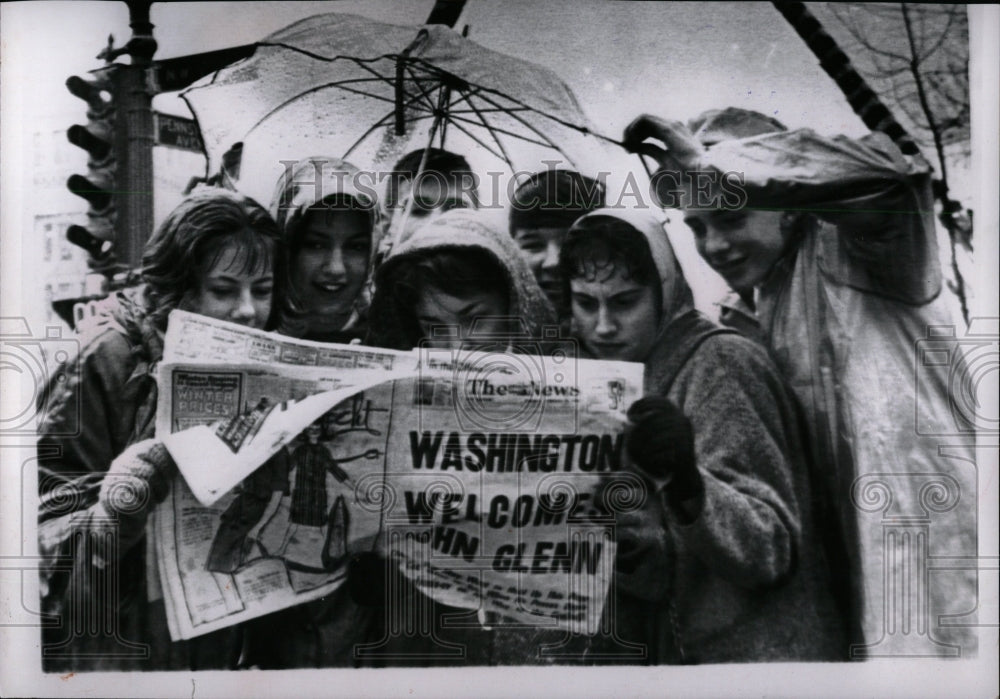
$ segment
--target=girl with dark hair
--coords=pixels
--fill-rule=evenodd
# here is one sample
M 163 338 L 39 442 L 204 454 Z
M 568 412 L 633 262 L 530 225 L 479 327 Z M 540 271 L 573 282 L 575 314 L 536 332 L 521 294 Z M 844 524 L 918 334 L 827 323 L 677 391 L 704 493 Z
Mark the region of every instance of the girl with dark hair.
M 508 312 L 508 276 L 493 254 L 482 249 L 443 248 L 439 250 L 415 250 L 403 264 L 392 266 L 390 273 L 380 275 L 385 284 L 386 292 L 399 302 L 399 322 L 404 340 L 401 345 L 414 346 L 425 340 L 437 346 L 461 346 L 461 338 L 468 338 L 475 332 L 492 336 L 497 317 L 506 317 Z M 465 309 L 457 313 L 448 312 L 452 307 Z M 485 327 L 483 321 L 490 323 L 490 328 Z
M 157 399 L 156 366 L 161 357 L 168 313 L 175 307 L 251 327 L 270 328 L 282 299 L 286 259 L 279 229 L 264 208 L 248 198 L 226 190 L 203 188 L 187 198 L 171 213 L 148 241 L 143 259 L 142 285 L 109 297 L 88 324 L 79 328 L 82 350 L 50 383 L 43 398 L 39 430 L 40 551 L 46 564 L 41 576 L 43 609 L 63 622 L 45 629 L 42 651 L 46 670 L 146 670 L 222 668 L 234 664 L 239 653 L 235 630 L 226 630 L 188 642 L 170 643 L 164 609 L 155 576 L 155 561 L 145 539 L 145 524 L 150 511 L 166 494 L 176 468 L 161 444 L 153 439 Z M 70 622 L 81 617 L 89 627 Z
M 460 208 L 441 215 L 395 247 L 377 272 L 368 344 L 407 351 L 423 342 L 444 349 L 516 351 L 519 341 L 541 338 L 543 326 L 554 322 L 554 313 L 510 235 L 493 224 L 486 213 Z M 555 656 L 542 657 L 541 646 L 560 643 L 565 634 L 554 629 L 492 625 L 487 615 L 453 607 L 432 600 L 397 570 L 396 563 L 373 556 L 359 559 L 349 581 L 357 596 L 378 610 L 368 651 L 375 657 L 372 664 L 432 666 L 445 665 L 513 665 L 557 662 Z
M 170 213 L 148 242 L 142 259 L 148 317 L 158 328 L 165 329 L 167 316 L 174 307 L 258 328 L 272 327 L 284 296 L 285 274 L 275 275 L 274 270 L 285 267 L 285 253 L 276 224 L 264 208 L 246 197 L 227 190 L 205 188 L 195 192 Z M 238 302 L 231 293 L 239 290 L 237 285 L 216 283 L 216 278 L 238 280 L 245 276 L 251 279 L 252 314 L 250 305 Z M 276 290 L 278 303 L 273 303 Z
M 612 600 L 606 608 L 611 631 L 591 640 L 590 654 L 597 660 L 635 662 L 627 651 L 644 647 L 652 664 L 845 659 L 845 632 L 830 589 L 830 575 L 813 521 L 809 474 L 798 439 L 797 414 L 770 358 L 759 345 L 711 322 L 694 309 L 692 296 L 660 221 L 647 211 L 600 209 L 576 221 L 561 252 L 561 268 L 573 314 L 573 331 L 593 358 L 644 362 L 644 397 L 631 406 L 625 445 L 630 461 L 650 486 L 645 505 L 637 511 L 617 514 L 618 550 Z
M 408 351 L 423 341 L 454 348 L 488 344 L 492 349 L 501 344 L 505 349 L 514 338 L 538 338 L 543 326 L 554 321 L 554 313 L 512 239 L 493 225 L 485 214 L 470 209 L 456 209 L 422 227 L 396 247 L 377 271 L 368 345 Z

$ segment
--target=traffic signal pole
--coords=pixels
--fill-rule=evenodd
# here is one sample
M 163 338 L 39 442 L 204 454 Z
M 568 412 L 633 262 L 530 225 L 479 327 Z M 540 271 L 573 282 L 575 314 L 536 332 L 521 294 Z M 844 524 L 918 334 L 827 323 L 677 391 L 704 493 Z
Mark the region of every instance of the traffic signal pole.
M 116 261 L 111 251 L 115 238 L 114 224 L 116 213 L 114 192 L 116 155 L 114 145 L 116 120 L 113 82 L 106 70 L 89 79 L 72 76 L 65 83 L 70 92 L 87 103 L 87 125 L 72 125 L 67 132 L 68 141 L 87 152 L 88 175 L 73 174 L 67 179 L 67 186 L 71 192 L 85 199 L 89 205 L 87 227 L 73 224 L 67 228 L 67 240 L 88 250 L 90 267 L 97 272 L 113 272 Z
M 123 156 L 115 175 L 115 188 L 119 203 L 115 234 L 116 249 L 119 261 L 134 269 L 139 267 L 145 242 L 152 233 L 153 219 L 153 164 L 152 159 L 154 138 L 151 82 L 148 75 L 157 46 L 152 34 L 153 26 L 149 21 L 150 2 L 128 2 L 132 36 L 124 48 L 132 59 L 131 65 L 123 66 L 117 73 L 119 106 L 118 115 L 120 127 L 116 129 L 117 151 Z
M 149 2 L 129 2 L 132 36 L 126 45 L 116 49 L 111 43 L 100 55 L 108 64 L 85 78 L 73 76 L 65 82 L 69 91 L 87 103 L 87 126 L 73 125 L 67 132 L 68 141 L 88 152 L 88 175 L 73 174 L 67 181 L 68 189 L 90 203 L 87 226 L 73 225 L 67 231 L 68 240 L 88 250 L 90 268 L 111 278 L 123 268 L 135 269 L 140 265 L 143 247 L 153 228 L 153 179 L 152 150 L 154 143 L 151 78 L 152 58 L 156 48 L 149 19 Z M 124 53 L 131 56 L 131 64 L 112 62 Z
M 87 103 L 88 125 L 74 125 L 67 132 L 69 141 L 88 152 L 88 175 L 72 175 L 67 183 L 70 190 L 90 203 L 87 226 L 73 225 L 66 231 L 69 241 L 88 251 L 90 269 L 106 276 L 112 287 L 120 283 L 127 283 L 135 276 L 121 273 L 140 269 L 143 247 L 153 231 L 153 146 L 159 143 L 204 153 L 195 124 L 190 119 L 168 115 L 155 115 L 151 100 L 157 93 L 180 90 L 208 73 L 253 54 L 256 47 L 252 44 L 158 61 L 152 60 L 157 48 L 150 19 L 150 1 L 128 1 L 132 36 L 125 45 L 115 48 L 112 39 L 98 57 L 105 59 L 106 65 L 84 78 L 72 75 L 65 83 L 70 92 Z M 131 57 L 131 63 L 116 62 L 123 54 Z

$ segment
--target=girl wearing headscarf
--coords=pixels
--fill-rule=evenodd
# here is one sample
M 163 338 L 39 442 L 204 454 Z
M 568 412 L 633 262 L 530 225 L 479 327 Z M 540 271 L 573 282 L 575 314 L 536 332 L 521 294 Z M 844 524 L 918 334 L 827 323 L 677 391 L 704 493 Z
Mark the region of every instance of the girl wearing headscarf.
M 594 660 L 637 662 L 633 649 L 646 647 L 651 663 L 695 663 L 782 660 L 831 660 L 843 658 L 847 648 L 840 617 L 831 593 L 829 572 L 814 530 L 809 476 L 798 437 L 796 412 L 769 357 L 759 345 L 714 324 L 694 309 L 692 296 L 659 219 L 647 211 L 600 209 L 574 223 L 561 253 L 561 266 L 573 314 L 573 329 L 584 351 L 597 358 L 643 362 L 645 396 L 630 407 L 625 451 L 650 487 L 645 506 L 636 512 L 618 514 L 619 549 L 613 593 L 607 608 L 609 629 L 590 643 Z
M 367 287 L 373 256 L 379 244 L 378 205 L 372 183 L 352 164 L 334 157 L 312 156 L 290 165 L 278 180 L 270 210 L 285 235 L 290 255 L 290 309 L 283 320 L 280 331 L 288 335 L 316 341 L 345 343 L 364 337 L 367 306 L 369 298 Z
M 378 203 L 372 184 L 353 164 L 331 156 L 310 156 L 288 166 L 277 182 L 270 210 L 283 232 L 289 249 L 289 301 L 278 330 L 284 334 L 313 341 L 347 343 L 357 342 L 365 336 L 372 260 L 379 244 Z M 356 666 L 355 646 L 363 641 L 373 620 L 372 609 L 356 604 L 346 583 L 321 599 L 282 610 L 247 622 L 242 663 L 263 669 Z M 270 530 L 299 527 L 305 509 L 313 509 L 317 521 L 328 513 L 301 505 L 309 490 L 301 467 L 295 471 L 295 489 L 287 476 L 283 483 L 266 485 L 274 493 L 262 519 Z M 311 494 L 320 501 L 326 470 L 315 471 Z

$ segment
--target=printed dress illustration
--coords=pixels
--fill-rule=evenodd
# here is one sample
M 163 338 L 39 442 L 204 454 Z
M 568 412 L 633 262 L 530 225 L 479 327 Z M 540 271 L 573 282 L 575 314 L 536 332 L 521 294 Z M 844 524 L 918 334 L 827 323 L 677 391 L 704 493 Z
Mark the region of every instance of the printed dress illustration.
M 156 524 L 163 535 L 165 573 L 161 576 L 169 587 L 179 638 L 192 637 L 261 614 L 318 598 L 345 583 L 349 556 L 376 548 L 382 531 L 383 509 L 380 499 L 393 388 L 392 383 L 368 393 L 360 392 L 332 408 L 278 451 L 229 492 L 210 506 L 198 501 L 190 490 L 179 486 Z M 230 390 L 227 405 L 232 416 L 226 422 L 199 416 L 199 424 L 215 424 L 214 432 L 235 454 L 263 435 L 261 424 L 268 419 L 283 420 L 282 414 L 310 394 L 304 387 L 282 383 L 276 387 L 264 382 L 272 377 L 248 373 L 222 376 Z M 192 370 L 184 376 L 188 383 L 208 386 L 219 400 L 220 371 L 208 378 Z M 187 416 L 171 415 L 172 429 L 183 429 L 179 421 Z M 203 468 L 216 466 L 206 459 Z
M 287 449 L 282 449 L 260 468 L 245 479 L 238 488 L 238 494 L 220 517 L 220 523 L 211 547 L 206 568 L 211 572 L 232 574 L 261 554 L 253 555 L 254 534 L 273 512 L 272 501 L 278 501 L 288 494 L 289 459 Z
M 212 572 L 232 573 L 261 558 L 282 558 L 295 589 L 308 589 L 313 579 L 319 580 L 343 565 L 347 560 L 350 517 L 344 492 L 331 497 L 331 491 L 350 478 L 333 457 L 325 443 L 321 442 L 322 428 L 318 422 L 307 427 L 303 434 L 305 441 L 290 452 L 282 450 L 241 484 L 238 495 L 220 517 L 220 525 L 213 542 L 206 568 Z M 336 485 L 327 482 L 331 476 Z

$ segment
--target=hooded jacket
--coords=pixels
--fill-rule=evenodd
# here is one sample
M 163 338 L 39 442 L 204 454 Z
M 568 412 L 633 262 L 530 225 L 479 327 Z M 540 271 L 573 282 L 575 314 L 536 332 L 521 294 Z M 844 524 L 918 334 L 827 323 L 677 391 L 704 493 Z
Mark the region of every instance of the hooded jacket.
M 470 666 L 555 664 L 562 661 L 557 655 L 542 656 L 540 649 L 547 644 L 555 648 L 566 638 L 564 632 L 536 628 L 506 627 L 491 615 L 478 617 L 476 612 L 437 603 L 425 596 L 399 572 L 391 571 L 393 595 L 389 604 L 379 609 L 369 652 L 375 665 Z M 414 232 L 412 236 L 396 246 L 378 270 L 375 293 L 371 309 L 369 345 L 404 350 L 413 348 L 421 338 L 408 337 L 402 317 L 407 312 L 402 303 L 389 292 L 391 280 L 417 250 L 485 249 L 505 270 L 509 285 L 508 314 L 520 319 L 522 332 L 512 340 L 542 338 L 542 327 L 554 324 L 554 313 L 512 238 L 491 223 L 486 214 L 471 210 L 459 209 L 450 211 Z
M 147 585 L 145 537 L 113 563 L 103 560 L 101 543 L 108 532 L 109 521 L 90 508 L 96 503 L 102 480 L 113 459 L 133 443 L 153 437 L 157 396 L 155 368 L 162 355 L 162 331 L 151 321 L 144 286 L 123 291 L 102 301 L 96 314 L 78 327 L 81 349 L 77 356 L 52 377 L 40 401 L 41 422 L 38 429 L 39 485 L 39 547 L 42 558 L 41 585 L 42 610 L 63 620 L 59 627 L 46 626 L 43 635 L 43 664 L 45 671 L 221 669 L 235 665 L 240 650 L 236 629 L 228 629 L 186 642 L 171 643 L 162 599 L 151 593 L 159 586 Z M 93 635 L 72 619 L 83 612 L 83 620 L 103 632 Z M 108 615 L 116 626 L 109 630 L 100 617 L 87 618 L 87 614 Z M 117 599 L 106 599 L 109 589 L 117 591 Z
M 352 667 L 358 664 L 354 653 L 356 644 L 363 642 L 373 621 L 373 610 L 355 604 L 346 584 L 322 598 L 244 622 L 242 664 L 263 669 Z M 370 269 L 382 235 L 375 190 L 366 186 L 362 173 L 350 163 L 332 156 L 311 156 L 298 161 L 278 179 L 270 207 L 270 212 L 286 235 L 286 240 L 292 248 L 292 239 L 309 209 L 333 197 L 349 196 L 369 214 L 371 237 L 369 253 L 369 277 L 356 300 L 349 320 L 338 332 L 320 333 L 311 330 L 302 315 L 301 302 L 293 298 L 292 307 L 282 320 L 279 331 L 290 336 L 316 341 L 346 343 L 361 339 L 366 335 L 371 295 Z
M 489 253 L 505 271 L 508 280 L 509 294 L 508 302 L 509 316 L 520 319 L 521 332 L 518 337 L 529 340 L 541 337 L 543 326 L 555 324 L 555 314 L 513 239 L 505 232 L 493 225 L 487 214 L 470 209 L 455 209 L 419 228 L 408 238 L 394 248 L 378 270 L 370 315 L 370 333 L 366 344 L 390 349 L 407 350 L 414 348 L 420 338 L 409 337 L 406 328 L 412 326 L 411 312 L 391 291 L 391 281 L 401 268 L 417 251 L 479 249 Z
M 612 609 L 618 636 L 594 639 L 590 652 L 596 656 L 609 655 L 633 642 L 646 646 L 652 663 L 695 663 L 782 660 L 834 660 L 846 656 L 846 639 L 831 591 L 830 576 L 813 524 L 810 476 L 799 440 L 796 410 L 774 366 L 761 346 L 731 331 L 720 329 L 693 308 L 692 296 L 660 221 L 647 211 L 601 209 L 585 217 L 608 216 L 624 221 L 644 235 L 659 273 L 662 302 L 658 338 L 645 362 L 644 393 L 667 397 L 686 415 L 693 426 L 696 463 L 704 483 L 703 509 L 691 523 L 675 516 L 662 497 L 647 504 L 646 550 L 632 570 L 616 572 Z
M 371 182 L 366 183 L 360 170 L 349 162 L 330 156 L 311 156 L 298 161 L 284 172 L 277 182 L 269 211 L 286 235 L 286 243 L 293 247 L 293 238 L 309 209 L 331 198 L 341 196 L 349 197 L 368 214 L 371 234 L 369 265 L 370 270 L 384 230 L 379 223 L 379 210 L 376 193 Z M 367 281 L 355 302 L 350 318 L 338 332 L 320 334 L 310 331 L 302 314 L 302 300 L 293 298 L 279 329 L 283 334 L 317 341 L 346 343 L 364 337 L 366 330 L 366 321 L 371 294 L 370 281 Z
M 857 656 L 966 656 L 976 651 L 975 622 L 967 616 L 977 607 L 976 573 L 958 566 L 925 574 L 932 557 L 975 558 L 977 491 L 974 445 L 978 414 L 965 389 L 972 372 L 959 348 L 976 346 L 977 337 L 961 341 L 943 301 L 928 165 L 920 157 L 906 159 L 883 133 L 859 139 L 825 138 L 805 130 L 722 140 L 705 153 L 700 169 L 742 172 L 752 206 L 817 212 L 757 290 L 756 315 L 764 341 L 805 412 L 809 446 L 821 468 L 824 489 L 831 495 L 852 589 L 852 616 Z M 931 490 L 940 496 L 940 502 L 930 503 Z M 946 615 L 965 618 L 946 622 Z

